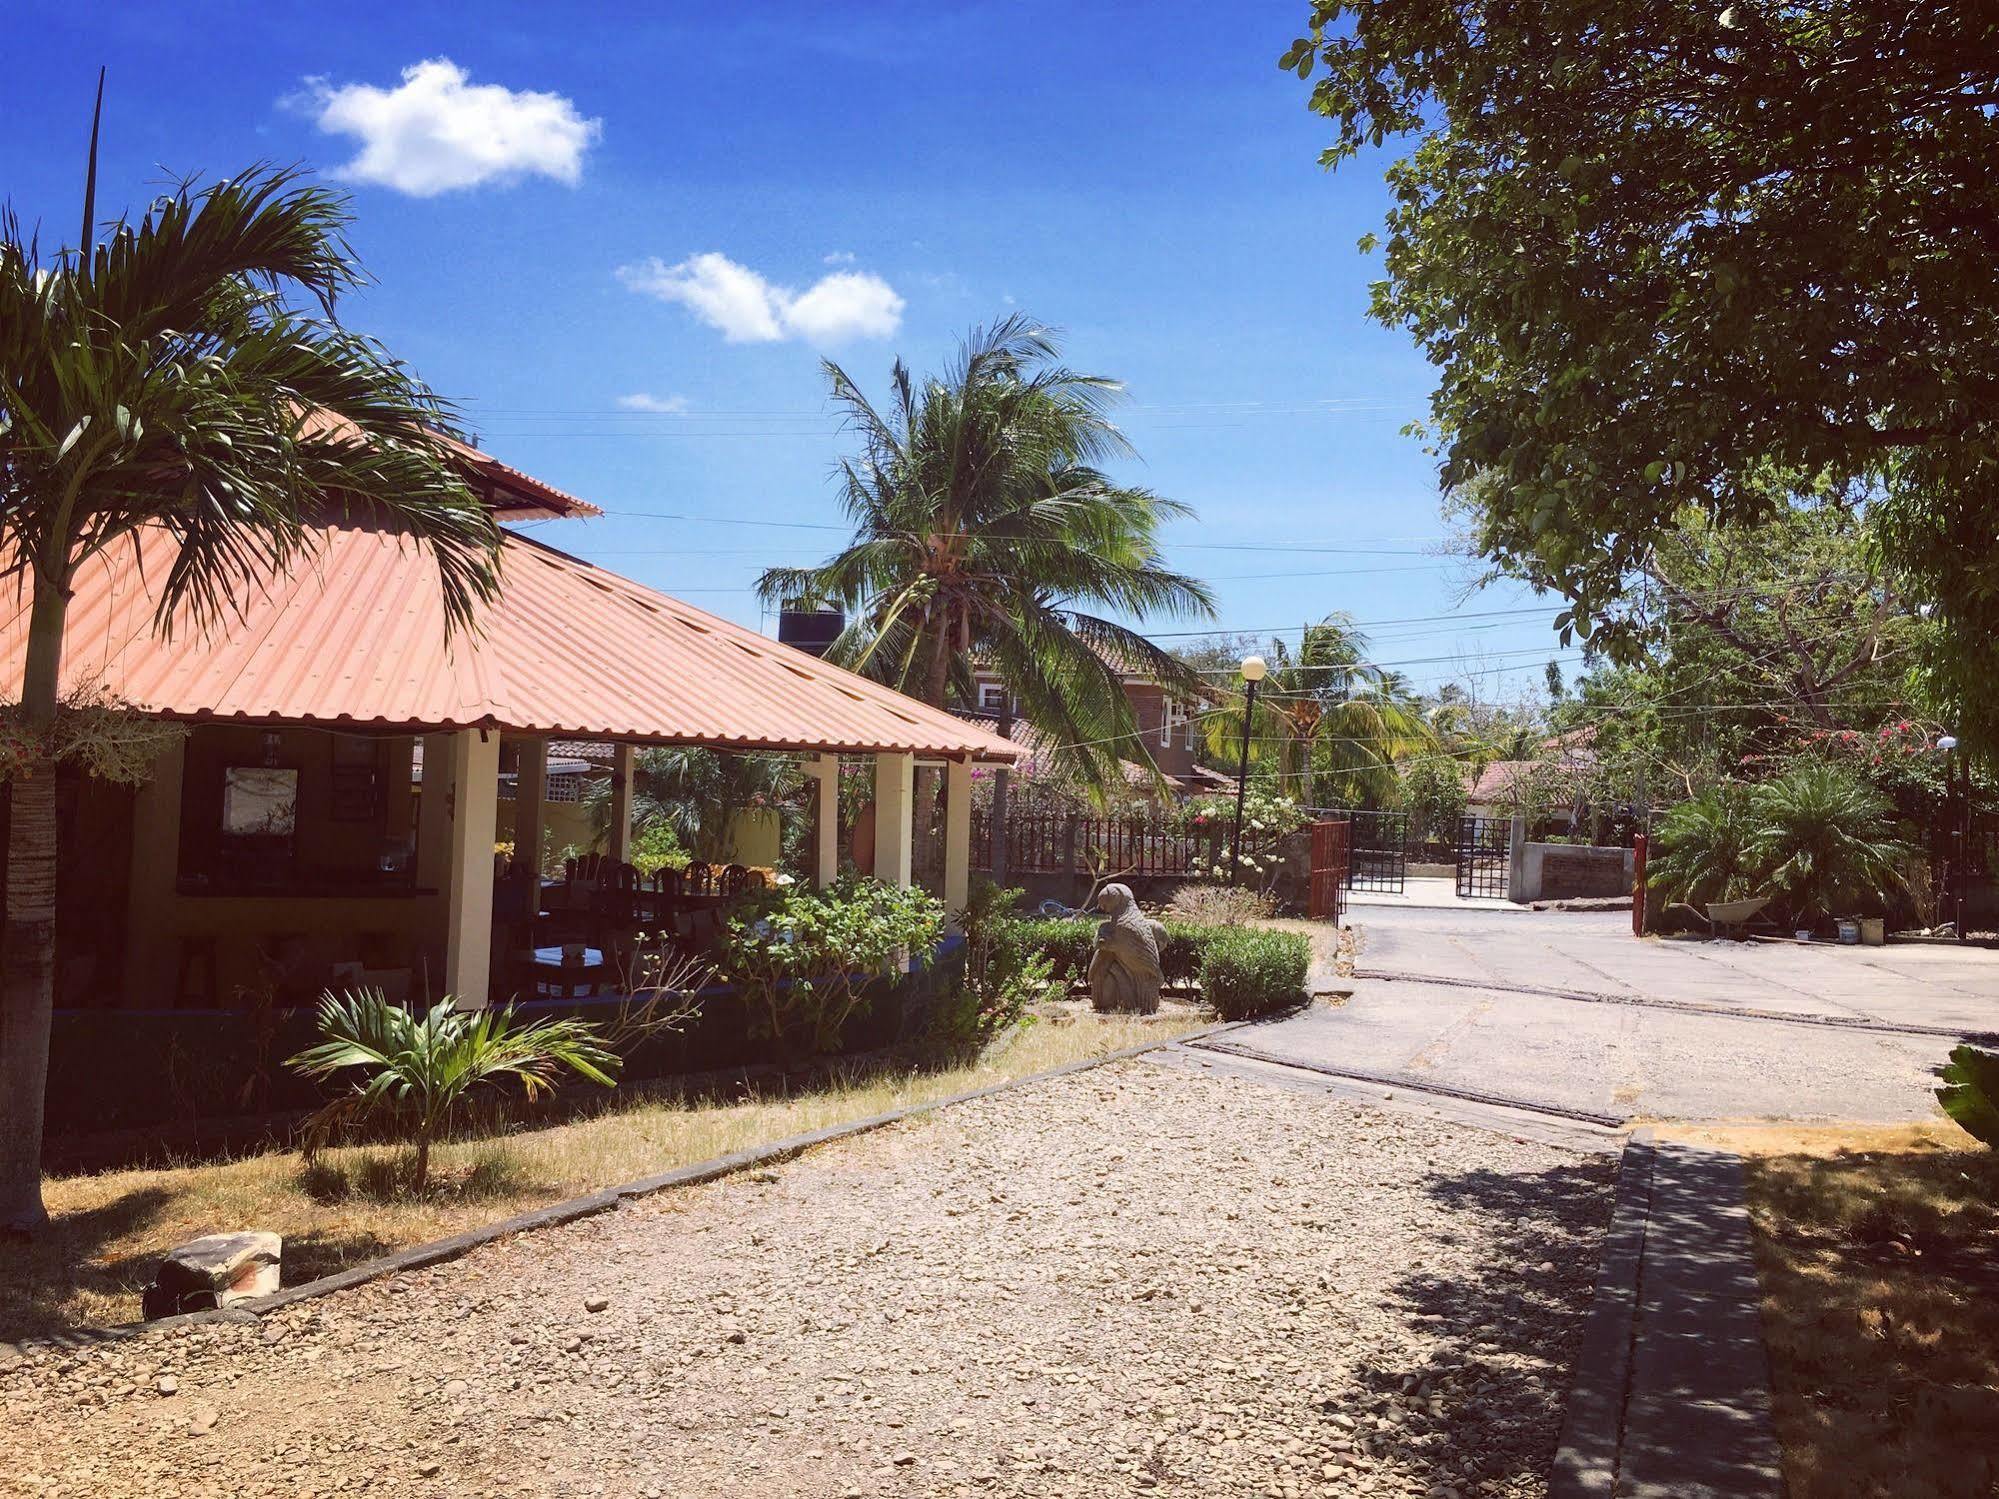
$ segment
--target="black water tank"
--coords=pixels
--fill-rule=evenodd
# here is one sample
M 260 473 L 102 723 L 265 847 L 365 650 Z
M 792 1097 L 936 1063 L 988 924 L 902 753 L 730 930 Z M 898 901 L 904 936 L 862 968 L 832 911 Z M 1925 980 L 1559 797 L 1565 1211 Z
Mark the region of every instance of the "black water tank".
M 814 656 L 822 656 L 844 629 L 844 613 L 836 608 L 816 609 L 787 607 L 779 613 L 777 640 Z

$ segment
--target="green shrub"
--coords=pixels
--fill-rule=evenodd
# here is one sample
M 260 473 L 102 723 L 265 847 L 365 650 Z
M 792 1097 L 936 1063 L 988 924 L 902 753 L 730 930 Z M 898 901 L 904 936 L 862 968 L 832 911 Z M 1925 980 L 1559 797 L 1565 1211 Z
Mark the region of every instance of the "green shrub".
M 1044 953 L 1050 961 L 1052 977 L 1065 985 L 1082 980 L 1088 970 L 1098 922 L 1087 917 L 1071 918 L 1034 916 L 1015 919 L 1009 922 L 1011 940 L 1028 949 Z
M 1769 887 L 1780 893 L 1791 916 L 1802 924 L 1861 911 L 1876 913 L 1885 909 L 1885 897 L 1903 884 L 1896 865 L 1909 851 L 1893 835 L 1887 798 L 1850 772 L 1829 764 L 1806 760 L 1752 791 L 1750 804 L 1753 827 L 1747 853 Z
M 1014 913 L 1024 892 L 1000 889 L 989 880 L 974 880 L 961 921 L 965 938 L 965 963 L 962 977 L 945 992 L 932 1024 L 932 1042 L 950 1051 L 976 1052 L 993 1038 L 1028 1018 L 1029 1006 L 1059 992 L 1052 959 L 1027 936 L 1028 924 Z
M 1748 847 L 1753 831 L 1748 788 L 1730 784 L 1714 788 L 1668 811 L 1659 828 L 1654 852 L 1648 863 L 1647 886 L 1661 905 L 1668 901 L 1684 901 L 1698 906 L 1729 901 L 1761 893 Z
M 942 935 L 944 911 L 940 902 L 919 888 L 893 886 L 872 878 L 848 878 L 823 891 L 800 886 L 771 891 L 732 914 L 721 936 L 718 971 L 738 986 L 752 1014 L 753 1034 L 770 1036 L 784 1053 L 836 1051 L 848 1021 L 865 1007 L 875 982 L 889 973 L 903 954 L 927 962 Z
M 1941 1074 L 1946 1086 L 1936 1090 L 1936 1096 L 1947 1114 L 1971 1135 L 1989 1147 L 1999 1150 L 1999 1053 L 1962 1043 L 1951 1051 L 1949 1062 Z
M 1310 940 L 1302 934 L 1256 928 L 1203 928 L 1199 971 L 1204 1000 L 1225 1020 L 1239 1020 L 1265 1014 L 1305 1000 L 1311 957 Z
M 632 841 L 629 861 L 641 876 L 651 877 L 663 869 L 684 869 L 691 860 L 670 823 L 662 818 L 644 825 L 635 835 Z

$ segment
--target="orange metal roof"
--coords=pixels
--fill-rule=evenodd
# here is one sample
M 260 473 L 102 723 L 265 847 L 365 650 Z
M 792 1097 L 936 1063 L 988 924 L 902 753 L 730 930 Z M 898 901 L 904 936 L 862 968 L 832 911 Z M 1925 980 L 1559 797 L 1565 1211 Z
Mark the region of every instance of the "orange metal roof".
M 594 517 L 603 514 L 599 507 L 554 487 L 504 463 L 467 442 L 438 429 L 429 428 L 430 433 L 461 459 L 466 479 L 502 520 Z M 306 415 L 305 425 L 308 429 L 358 435 L 358 431 L 345 418 L 318 407 Z
M 314 553 L 243 598 L 240 613 L 202 634 L 182 615 L 165 638 L 153 628 L 159 591 L 179 544 L 159 527 L 86 563 L 77 576 L 65 637 L 64 689 L 104 691 L 141 712 L 183 719 L 215 718 L 409 730 L 484 726 L 561 736 L 751 748 L 862 753 L 887 750 L 997 762 L 1016 759 L 1020 749 L 987 730 L 515 533 L 504 536 L 501 597 L 481 610 L 476 631 L 446 639 L 436 563 L 403 535 L 365 523 L 328 528 Z M 18 700 L 27 628 L 26 586 L 0 593 L 0 699 Z

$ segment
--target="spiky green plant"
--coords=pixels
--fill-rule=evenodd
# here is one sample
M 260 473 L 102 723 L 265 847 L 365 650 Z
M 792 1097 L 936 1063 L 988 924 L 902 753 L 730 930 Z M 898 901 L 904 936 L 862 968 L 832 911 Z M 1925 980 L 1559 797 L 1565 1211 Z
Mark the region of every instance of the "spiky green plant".
M 329 1102 L 307 1120 L 302 1140 L 308 1160 L 339 1132 L 387 1117 L 405 1126 L 415 1150 L 413 1191 L 420 1196 L 426 1190 L 431 1143 L 446 1130 L 458 1104 L 474 1086 L 517 1081 L 529 1099 L 551 1089 L 564 1069 L 609 1088 L 623 1060 L 607 1047 L 595 1027 L 576 1019 L 546 1019 L 518 1025 L 514 1007 L 460 1011 L 448 996 L 423 1014 L 390 1001 L 378 991 L 363 990 L 344 995 L 328 992 L 319 1004 L 318 1029 L 326 1039 L 290 1058 L 287 1064 L 311 1078 L 324 1079 L 352 1068 L 366 1069 L 351 1091 Z
M 1664 901 L 1683 901 L 1698 906 L 1741 899 L 1760 892 L 1759 872 L 1748 850 L 1755 827 L 1751 814 L 1749 788 L 1733 784 L 1718 786 L 1669 810 L 1659 826 L 1647 872 L 1647 886 Z
M 1810 925 L 1834 915 L 1881 908 L 1887 894 L 1904 884 L 1897 865 L 1910 851 L 1894 834 L 1891 805 L 1885 796 L 1841 767 L 1805 760 L 1753 790 L 1750 797 L 1751 832 L 1746 850 L 1764 885 L 1780 894 L 1794 919 Z
M 1941 1073 L 1945 1086 L 1936 1090 L 1936 1095 L 1945 1112 L 1966 1131 L 1989 1147 L 1999 1150 L 1999 1053 L 1966 1043 L 1953 1048 L 1948 1063 Z

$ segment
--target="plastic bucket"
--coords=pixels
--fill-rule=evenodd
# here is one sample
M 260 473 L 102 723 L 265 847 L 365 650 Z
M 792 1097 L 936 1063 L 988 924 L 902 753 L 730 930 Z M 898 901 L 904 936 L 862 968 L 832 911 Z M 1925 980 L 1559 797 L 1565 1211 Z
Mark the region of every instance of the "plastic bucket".
M 1838 940 L 1841 945 L 1859 945 L 1861 941 L 1861 927 L 1858 919 L 1842 918 L 1837 921 Z

